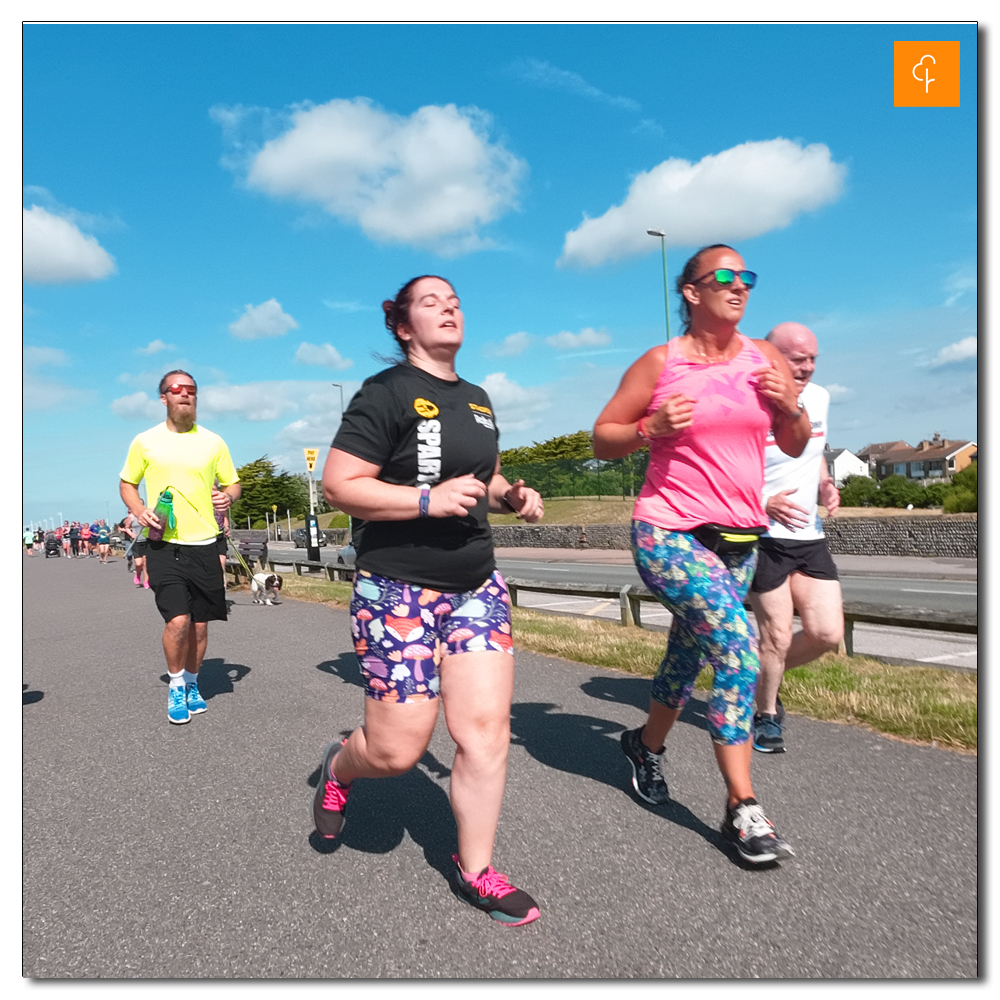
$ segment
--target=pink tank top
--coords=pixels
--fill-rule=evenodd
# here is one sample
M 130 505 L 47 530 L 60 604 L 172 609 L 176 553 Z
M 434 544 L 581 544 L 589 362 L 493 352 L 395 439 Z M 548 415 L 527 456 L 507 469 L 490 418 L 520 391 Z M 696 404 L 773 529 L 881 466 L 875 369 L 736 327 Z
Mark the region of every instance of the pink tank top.
M 738 333 L 743 349 L 729 362 L 707 363 L 688 361 L 679 350 L 679 338 L 669 341 L 666 361 L 658 379 L 646 414 L 653 415 L 671 393 L 682 392 L 695 400 L 692 426 L 671 436 L 652 440 L 646 479 L 634 506 L 633 518 L 673 531 L 688 531 L 706 522 L 732 527 L 766 526 L 769 522 L 762 506 L 765 439 L 774 419 L 770 401 L 756 390 L 757 379 L 750 373 L 771 363 L 749 339 Z

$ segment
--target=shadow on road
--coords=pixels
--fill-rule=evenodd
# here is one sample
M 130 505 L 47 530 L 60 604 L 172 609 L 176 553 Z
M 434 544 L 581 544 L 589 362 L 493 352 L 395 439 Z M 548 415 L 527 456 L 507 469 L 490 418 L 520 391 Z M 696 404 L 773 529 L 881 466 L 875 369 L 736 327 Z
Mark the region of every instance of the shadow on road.
M 581 690 L 589 696 L 598 700 L 633 706 L 643 711 L 648 711 L 650 698 L 651 682 L 650 678 L 603 676 L 598 675 L 581 685 Z M 708 728 L 705 712 L 705 702 L 693 695 L 684 708 L 678 721 L 688 724 L 707 732 Z
M 559 712 L 560 705 L 540 703 L 514 703 L 512 707 L 512 743 L 525 747 L 529 754 L 545 766 L 600 782 L 627 793 L 641 807 L 675 824 L 694 831 L 727 855 L 731 853 L 719 831 L 707 825 L 685 806 L 673 800 L 664 806 L 651 806 L 634 795 L 631 785 L 631 770 L 621 751 L 618 737 L 624 727 L 619 723 L 595 717 Z M 613 685 L 619 683 L 617 678 L 594 678 L 592 683 L 609 680 Z M 648 681 L 645 682 L 647 693 L 638 707 L 648 706 Z
M 22 706 L 38 703 L 44 697 L 44 693 L 41 691 L 27 691 L 28 684 L 24 683 L 22 685 Z
M 234 684 L 240 682 L 252 669 L 242 664 L 227 663 L 222 658 L 204 659 L 198 677 L 198 688 L 203 698 L 207 701 L 220 694 L 231 694 L 234 690 Z M 160 680 L 165 683 L 169 683 L 169 676 L 165 673 L 160 676 Z
M 338 655 L 335 659 L 324 661 L 316 665 L 316 669 L 336 676 L 347 683 L 359 687 L 364 687 L 364 680 L 356 656 L 354 652 L 345 652 Z
M 406 833 L 422 848 L 427 863 L 449 881 L 453 867 L 450 856 L 457 851 L 457 831 L 449 800 L 445 791 L 430 775 L 442 780 L 450 775 L 450 769 L 427 750 L 414 769 L 398 777 L 358 781 L 352 789 L 348 815 L 341 836 L 331 842 L 313 831 L 308 842 L 317 853 L 330 854 L 343 847 L 370 854 L 386 854 L 398 847 Z M 320 776 L 318 766 L 306 781 L 311 788 L 317 788 Z

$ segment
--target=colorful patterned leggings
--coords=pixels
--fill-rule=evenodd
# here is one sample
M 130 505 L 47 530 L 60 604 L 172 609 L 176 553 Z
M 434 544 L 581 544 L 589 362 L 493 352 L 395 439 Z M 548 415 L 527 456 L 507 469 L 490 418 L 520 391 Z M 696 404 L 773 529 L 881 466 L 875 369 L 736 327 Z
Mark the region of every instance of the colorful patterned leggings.
M 637 520 L 632 523 L 632 547 L 639 574 L 650 591 L 672 612 L 673 620 L 666 652 L 652 683 L 652 698 L 670 709 L 680 709 L 689 699 L 701 668 L 709 664 L 714 670 L 714 683 L 706 714 L 712 741 L 725 745 L 743 744 L 750 736 L 759 663 L 756 637 L 743 606 L 756 565 L 757 547 L 746 553 L 721 556 L 711 552 L 689 534 L 667 530 Z

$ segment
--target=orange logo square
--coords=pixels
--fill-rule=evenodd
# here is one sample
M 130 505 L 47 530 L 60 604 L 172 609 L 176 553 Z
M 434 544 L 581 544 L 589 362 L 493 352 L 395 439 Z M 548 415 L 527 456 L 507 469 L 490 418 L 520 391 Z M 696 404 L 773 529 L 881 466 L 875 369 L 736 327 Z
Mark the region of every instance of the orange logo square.
M 894 107 L 960 107 L 960 41 L 894 41 Z

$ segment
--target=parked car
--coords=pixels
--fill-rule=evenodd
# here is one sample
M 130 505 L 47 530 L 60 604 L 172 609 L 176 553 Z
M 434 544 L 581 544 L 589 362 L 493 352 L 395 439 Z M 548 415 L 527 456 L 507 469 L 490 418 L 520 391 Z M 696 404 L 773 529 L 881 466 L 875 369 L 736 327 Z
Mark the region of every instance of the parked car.
M 338 565 L 342 565 L 348 567 L 354 567 L 356 553 L 352 542 L 339 549 L 336 560 Z
M 294 529 L 293 534 L 293 539 L 294 547 L 299 548 L 308 548 L 308 537 L 306 527 Z M 321 530 L 319 536 L 319 547 L 325 546 L 328 544 L 325 536 Z

